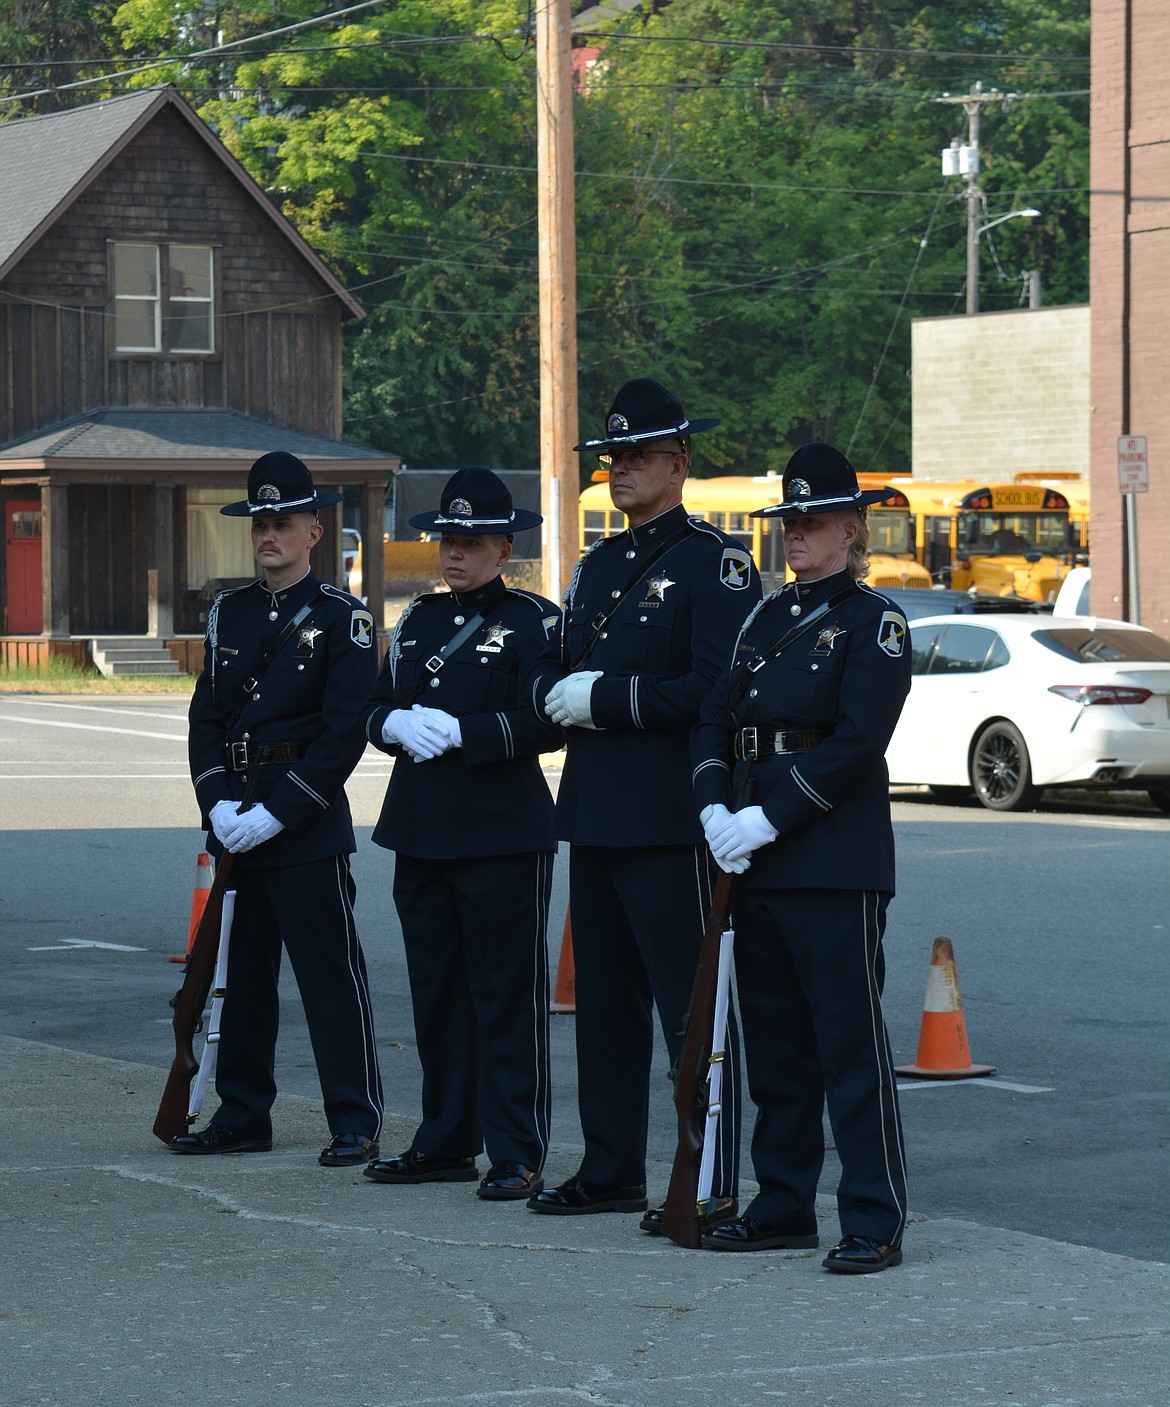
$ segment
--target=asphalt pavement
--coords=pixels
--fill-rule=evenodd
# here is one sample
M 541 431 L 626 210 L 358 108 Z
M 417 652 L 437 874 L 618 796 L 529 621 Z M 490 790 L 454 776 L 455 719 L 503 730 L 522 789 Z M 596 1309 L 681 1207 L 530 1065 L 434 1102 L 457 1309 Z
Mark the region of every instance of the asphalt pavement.
M 740 1254 L 686 1251 L 638 1231 L 636 1216 L 547 1217 L 476 1198 L 473 1184 L 385 1187 L 315 1163 L 325 1130 L 293 998 L 283 1030 L 272 1153 L 180 1159 L 150 1135 L 169 1040 L 155 1001 L 178 972 L 160 960 L 180 930 L 188 895 L 171 896 L 160 938 L 147 890 L 164 857 L 175 890 L 189 885 L 192 837 L 175 805 L 187 782 L 170 763 L 169 705 L 135 705 L 104 720 L 70 709 L 11 708 L 0 839 L 5 974 L 0 992 L 0 1407 L 216 1402 L 221 1407 L 392 1407 L 580 1403 L 633 1407 L 776 1403 L 808 1407 L 979 1404 L 983 1407 L 1160 1407 L 1170 1394 L 1163 1186 L 1145 1169 L 1164 1168 L 1163 1033 L 1165 822 L 1041 814 L 1018 821 L 927 806 L 896 807 L 904 880 L 890 943 L 889 1014 L 898 1061 L 911 1056 L 932 934 L 955 934 L 974 1058 L 1001 1064 L 994 1081 L 905 1090 L 912 1184 L 904 1264 L 878 1276 L 830 1276 L 819 1262 L 838 1232 L 832 1196 L 820 1197 L 821 1250 Z M 546 1174 L 553 1181 L 573 1173 L 581 1152 L 571 1102 L 571 1016 L 554 1022 L 560 1104 Z M 411 1060 L 390 1023 L 401 997 L 398 961 L 369 937 L 386 1064 Z M 383 1153 L 409 1145 L 418 1099 L 395 1071 Z M 649 1196 L 660 1200 L 669 1178 L 669 1110 L 652 1130 Z M 362 903 L 377 903 L 388 863 L 362 833 Z M 67 718 L 85 726 L 91 758 L 65 749 Z M 1020 1194 L 1029 1161 L 1051 1204 Z M 1022 883 L 1003 885 L 1005 843 Z M 357 783 L 375 806 L 384 775 Z M 54 729 L 32 734 L 33 716 L 55 719 Z M 99 812 L 114 787 L 120 814 Z

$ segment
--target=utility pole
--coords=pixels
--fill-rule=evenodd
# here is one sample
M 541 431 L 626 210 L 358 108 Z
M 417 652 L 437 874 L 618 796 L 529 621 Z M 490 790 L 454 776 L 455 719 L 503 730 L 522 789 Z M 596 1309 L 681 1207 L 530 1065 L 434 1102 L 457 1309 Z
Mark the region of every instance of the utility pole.
M 579 555 L 577 525 L 580 468 L 573 449 L 578 433 L 574 173 L 570 0 L 544 0 L 536 9 L 538 218 L 541 503 L 545 521 L 542 538 L 543 594 L 558 601 Z
M 967 184 L 967 265 L 966 314 L 974 314 L 979 312 L 979 241 L 983 194 L 979 183 L 980 161 L 980 120 L 982 103 L 997 102 L 1006 107 L 1021 94 L 1007 94 L 994 89 L 985 93 L 980 81 L 971 84 L 970 92 L 965 95 L 946 95 L 935 100 L 940 103 L 963 106 L 968 120 L 967 144 L 963 145 L 956 142 L 943 151 L 943 175 L 961 175 Z

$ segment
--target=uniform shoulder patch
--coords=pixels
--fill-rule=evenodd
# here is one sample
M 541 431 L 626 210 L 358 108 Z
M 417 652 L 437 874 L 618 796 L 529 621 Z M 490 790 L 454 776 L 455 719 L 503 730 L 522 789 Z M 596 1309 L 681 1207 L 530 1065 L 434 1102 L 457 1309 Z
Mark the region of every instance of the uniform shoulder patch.
M 719 573 L 723 585 L 733 590 L 743 590 L 749 586 L 751 579 L 751 569 L 752 561 L 750 555 L 746 550 L 736 547 L 725 547 L 720 564 Z
M 352 610 L 350 624 L 350 638 L 354 643 L 363 648 L 372 648 L 375 638 L 374 620 L 372 614 L 364 609 Z
M 901 656 L 904 649 L 907 630 L 907 624 L 903 616 L 895 611 L 886 611 L 882 615 L 878 630 L 877 641 L 879 646 L 887 655 L 896 658 Z

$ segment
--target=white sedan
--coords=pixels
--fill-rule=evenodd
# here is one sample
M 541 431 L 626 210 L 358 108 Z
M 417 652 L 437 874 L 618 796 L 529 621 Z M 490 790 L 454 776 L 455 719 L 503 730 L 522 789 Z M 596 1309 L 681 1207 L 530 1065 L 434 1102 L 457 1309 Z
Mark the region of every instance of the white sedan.
M 976 617 L 949 615 L 920 618 L 911 623 L 913 674 L 911 691 L 886 754 L 891 784 L 926 784 L 942 798 L 957 799 L 973 790 L 985 807 L 1003 812 L 1033 807 L 1045 787 L 1145 788 L 1158 808 L 1170 812 L 1170 644 L 1143 627 L 1098 618 L 984 613 Z

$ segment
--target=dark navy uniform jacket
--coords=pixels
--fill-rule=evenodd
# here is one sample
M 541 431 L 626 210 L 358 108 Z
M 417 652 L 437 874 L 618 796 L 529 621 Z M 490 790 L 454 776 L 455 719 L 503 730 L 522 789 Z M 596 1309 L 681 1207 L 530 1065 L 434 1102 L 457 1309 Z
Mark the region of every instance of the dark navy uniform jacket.
M 541 596 L 509 588 L 499 576 L 478 592 L 441 592 L 417 597 L 401 616 L 364 718 L 366 735 L 375 746 L 397 758 L 373 839 L 380 846 L 419 858 L 477 857 L 555 850 L 552 798 L 538 762 L 539 753 L 559 749 L 564 741 L 562 730 L 534 711 L 523 687 L 549 636 L 556 636 L 560 618 L 558 606 Z M 413 684 L 422 676 L 429 681 L 413 701 L 451 714 L 459 720 L 463 746 L 417 765 L 398 745 L 382 742 L 382 726 L 391 709 L 407 707 Z M 432 677 L 423 667 L 478 613 L 484 622 Z
M 808 751 L 782 754 L 752 764 L 752 793 L 744 804 L 760 804 L 779 837 L 753 853 L 750 868 L 739 882 L 756 888 L 844 888 L 894 892 L 894 853 L 885 752 L 910 686 L 910 651 L 906 620 L 890 602 L 863 584 L 752 676 L 733 714 L 730 703 L 748 664 L 807 615 L 851 583 L 846 571 L 812 584 L 791 582 L 768 596 L 746 625 L 736 647 L 735 663 L 711 691 L 692 739 L 695 793 L 700 809 L 719 802 L 731 808 L 745 763 L 734 763 L 733 740 L 737 728 L 820 730 L 828 734 Z
M 287 828 L 273 839 L 237 857 L 244 869 L 283 866 L 354 852 L 356 846 L 344 784 L 364 751 L 363 710 L 378 667 L 373 618 L 357 598 L 323 583 L 311 572 L 294 585 L 272 593 L 262 581 L 218 595 L 209 614 L 204 665 L 190 704 L 189 762 L 204 825 L 218 800 L 242 800 L 246 780 L 225 763 L 225 743 L 247 739 L 254 744 L 298 744 L 304 749 L 298 760 L 264 765 L 256 798 Z M 253 675 L 287 622 L 319 591 L 325 593 L 267 668 L 228 735 L 226 722 L 244 695 L 243 682 Z M 208 845 L 217 856 L 222 850 L 212 833 Z
M 596 542 L 580 561 L 569 589 L 561 639 L 550 643 L 533 678 L 533 699 L 540 710 L 551 686 L 570 671 L 594 621 L 662 542 L 683 528 L 685 536 L 649 567 L 617 608 L 582 669 L 604 671 L 591 691 L 591 716 L 598 729 L 569 728 L 569 748 L 557 802 L 558 835 L 576 844 L 608 846 L 653 846 L 701 843 L 703 839 L 689 782 L 688 739 L 705 695 L 729 661 L 737 632 L 762 592 L 751 555 L 733 538 L 698 519 L 690 519 L 681 504 L 649 522 Z

